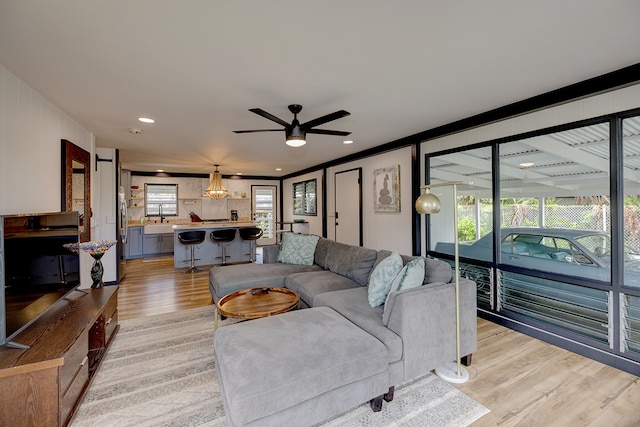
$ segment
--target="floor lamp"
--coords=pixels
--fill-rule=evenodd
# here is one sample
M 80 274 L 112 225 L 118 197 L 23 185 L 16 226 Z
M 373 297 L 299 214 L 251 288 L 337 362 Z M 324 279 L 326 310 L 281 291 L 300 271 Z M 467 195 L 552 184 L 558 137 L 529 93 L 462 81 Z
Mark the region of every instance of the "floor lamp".
M 464 383 L 468 381 L 469 377 L 467 370 L 461 365 L 460 342 L 460 314 L 459 291 L 459 255 L 457 193 L 457 186 L 464 183 L 461 181 L 421 186 L 425 191 L 416 201 L 415 206 L 417 213 L 422 214 L 434 214 L 439 212 L 441 207 L 441 203 L 438 197 L 428 191 L 429 189 L 437 187 L 451 186 L 453 191 L 453 201 L 454 213 L 453 217 L 454 227 L 454 262 L 456 323 L 456 363 L 451 362 L 437 368 L 435 370 L 436 375 L 445 380 L 452 383 Z

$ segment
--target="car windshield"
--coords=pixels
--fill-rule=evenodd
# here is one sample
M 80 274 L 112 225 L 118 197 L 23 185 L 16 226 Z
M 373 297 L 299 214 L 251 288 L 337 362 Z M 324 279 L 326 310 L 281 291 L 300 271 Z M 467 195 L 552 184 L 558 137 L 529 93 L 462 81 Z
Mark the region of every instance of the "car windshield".
M 603 234 L 594 234 L 592 235 L 584 236 L 576 239 L 576 241 L 588 250 L 592 254 L 600 259 L 605 264 L 610 265 L 611 259 L 611 240 L 609 235 Z M 626 263 L 640 261 L 640 253 L 625 245 L 624 250 L 624 262 Z

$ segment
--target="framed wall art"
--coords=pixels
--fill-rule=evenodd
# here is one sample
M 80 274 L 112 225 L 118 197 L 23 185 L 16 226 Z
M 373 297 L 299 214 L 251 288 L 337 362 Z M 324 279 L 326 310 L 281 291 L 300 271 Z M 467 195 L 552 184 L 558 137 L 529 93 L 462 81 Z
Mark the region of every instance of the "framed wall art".
M 374 212 L 400 212 L 400 165 L 390 167 L 377 169 L 374 170 Z

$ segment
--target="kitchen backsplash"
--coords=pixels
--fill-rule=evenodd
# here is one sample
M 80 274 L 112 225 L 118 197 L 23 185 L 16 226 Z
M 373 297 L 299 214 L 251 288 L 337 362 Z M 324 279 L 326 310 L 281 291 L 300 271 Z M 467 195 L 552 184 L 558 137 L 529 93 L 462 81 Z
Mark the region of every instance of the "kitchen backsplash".
M 167 177 L 155 177 L 132 175 L 131 180 L 131 186 L 138 186 L 139 199 L 130 204 L 128 211 L 129 220 L 133 222 L 139 222 L 144 215 L 144 183 L 178 184 L 178 218 L 173 217 L 169 220 L 189 220 L 191 211 L 203 219 L 219 219 L 231 217 L 231 210 L 237 210 L 240 220 L 249 220 L 251 216 L 251 180 L 233 179 L 223 179 L 223 185 L 228 189 L 229 197 L 221 200 L 215 200 L 202 196 L 209 183 L 209 179 L 201 178 Z

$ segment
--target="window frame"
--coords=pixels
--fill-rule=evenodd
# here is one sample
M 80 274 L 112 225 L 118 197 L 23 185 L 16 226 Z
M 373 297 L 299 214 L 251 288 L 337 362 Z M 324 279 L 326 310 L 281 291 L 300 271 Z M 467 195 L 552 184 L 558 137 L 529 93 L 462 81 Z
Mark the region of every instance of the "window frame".
M 317 179 L 313 179 L 297 182 L 292 184 L 293 210 L 293 215 L 317 216 Z
M 162 217 L 177 217 L 179 214 L 178 184 L 166 183 L 145 183 L 144 198 L 144 217 L 160 217 L 159 205 L 163 206 Z M 166 188 L 171 187 L 175 187 L 175 199 L 160 203 L 157 201 L 149 198 L 150 193 L 156 193 L 152 191 L 155 187 L 162 187 Z M 156 194 L 162 194 L 159 190 Z M 170 192 L 165 192 L 165 194 L 170 194 Z M 164 207 L 168 208 L 166 211 Z

